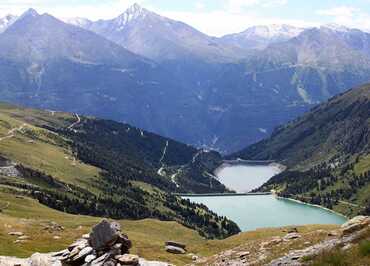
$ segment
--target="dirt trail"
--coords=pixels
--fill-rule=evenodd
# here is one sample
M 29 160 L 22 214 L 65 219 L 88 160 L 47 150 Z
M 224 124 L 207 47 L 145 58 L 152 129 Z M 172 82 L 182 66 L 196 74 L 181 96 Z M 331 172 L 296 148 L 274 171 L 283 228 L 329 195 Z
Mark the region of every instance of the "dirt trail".
M 7 139 L 14 137 L 16 132 L 19 131 L 20 131 L 25 127 L 28 125 L 24 123 L 25 124 L 23 124 L 20 126 L 16 128 L 14 128 L 8 131 L 8 135 L 5 136 L 0 138 L 0 142 Z

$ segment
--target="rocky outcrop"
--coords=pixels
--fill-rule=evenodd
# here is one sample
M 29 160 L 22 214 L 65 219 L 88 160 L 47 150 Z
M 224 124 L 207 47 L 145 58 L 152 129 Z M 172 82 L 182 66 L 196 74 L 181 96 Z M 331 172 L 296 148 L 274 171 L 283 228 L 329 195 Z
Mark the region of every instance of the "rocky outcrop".
M 12 266 L 16 265 L 21 266 L 102 266 L 120 266 L 124 265 L 131 266 L 169 266 L 169 263 L 148 261 L 136 255 L 129 254 L 129 250 L 132 246 L 131 242 L 126 235 L 121 232 L 121 228 L 119 224 L 115 222 L 109 222 L 108 220 L 104 220 L 92 228 L 94 229 L 88 234 L 83 236 L 67 247 L 68 248 L 59 252 L 44 254 L 36 253 L 27 259 L 20 259 L 8 257 L 0 257 L 0 266 Z M 17 236 L 21 234 L 13 234 Z
M 293 265 L 302 266 L 301 259 L 305 257 L 313 257 L 325 251 L 331 250 L 335 248 L 340 247 L 347 249 L 352 246 L 352 242 L 359 238 L 369 230 L 370 221 L 370 217 L 363 216 L 359 216 L 350 220 L 341 226 L 341 235 L 332 239 L 327 240 L 302 250 L 296 250 L 290 251 L 288 255 L 273 261 L 268 265 L 272 266 Z
M 291 230 L 282 230 L 286 235 L 272 237 L 265 239 L 249 241 L 239 246 L 229 250 L 224 251 L 211 257 L 198 259 L 193 265 L 222 266 L 262 265 L 278 266 L 289 265 L 299 266 L 300 265 L 306 265 L 303 258 L 312 258 L 324 252 L 339 248 L 345 250 L 352 248 L 365 236 L 369 234 L 370 230 L 370 217 L 363 216 L 359 216 L 350 220 L 344 224 L 338 229 L 334 230 L 316 230 L 306 233 L 300 233 L 297 229 Z M 286 254 L 280 257 L 276 254 Z

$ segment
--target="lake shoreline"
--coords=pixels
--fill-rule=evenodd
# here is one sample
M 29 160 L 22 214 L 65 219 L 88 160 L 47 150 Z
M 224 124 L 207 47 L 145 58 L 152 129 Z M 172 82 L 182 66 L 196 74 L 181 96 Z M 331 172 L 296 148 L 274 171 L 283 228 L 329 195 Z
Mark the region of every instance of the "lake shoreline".
M 323 206 L 316 204 L 309 203 L 295 199 L 286 197 L 278 196 L 275 193 L 276 197 L 276 198 L 286 200 L 292 201 L 300 204 L 304 204 L 305 205 L 314 207 L 323 209 L 330 212 L 343 217 L 348 220 L 350 219 L 350 218 L 339 212 L 337 212 L 333 210 Z

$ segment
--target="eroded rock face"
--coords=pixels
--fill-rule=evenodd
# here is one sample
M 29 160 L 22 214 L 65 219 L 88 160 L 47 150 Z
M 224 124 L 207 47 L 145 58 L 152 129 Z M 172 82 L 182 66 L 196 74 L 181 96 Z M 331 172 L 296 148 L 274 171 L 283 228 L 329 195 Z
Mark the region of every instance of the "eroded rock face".
M 341 228 L 342 235 L 345 236 L 362 229 L 370 225 L 370 217 L 364 216 L 357 216 L 342 225 Z

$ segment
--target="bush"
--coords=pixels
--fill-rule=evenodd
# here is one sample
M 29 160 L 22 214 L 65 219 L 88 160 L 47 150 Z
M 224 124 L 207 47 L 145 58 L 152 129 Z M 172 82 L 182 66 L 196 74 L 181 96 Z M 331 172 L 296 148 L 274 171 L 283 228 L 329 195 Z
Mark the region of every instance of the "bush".
M 349 266 L 352 264 L 348 262 L 345 256 L 340 250 L 334 250 L 336 251 L 326 252 L 325 252 L 318 256 L 314 261 L 315 262 L 311 264 L 314 266 Z
M 369 240 L 366 240 L 362 241 L 359 245 L 359 251 L 362 257 L 363 256 L 369 256 L 370 254 L 370 242 Z

